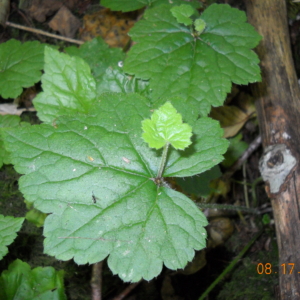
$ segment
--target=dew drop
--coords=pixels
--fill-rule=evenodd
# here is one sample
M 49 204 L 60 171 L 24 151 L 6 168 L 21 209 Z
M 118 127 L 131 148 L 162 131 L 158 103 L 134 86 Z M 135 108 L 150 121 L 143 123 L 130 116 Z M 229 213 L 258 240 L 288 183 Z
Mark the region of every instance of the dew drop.
M 119 61 L 118 63 L 118 67 L 122 68 L 123 66 L 123 61 Z

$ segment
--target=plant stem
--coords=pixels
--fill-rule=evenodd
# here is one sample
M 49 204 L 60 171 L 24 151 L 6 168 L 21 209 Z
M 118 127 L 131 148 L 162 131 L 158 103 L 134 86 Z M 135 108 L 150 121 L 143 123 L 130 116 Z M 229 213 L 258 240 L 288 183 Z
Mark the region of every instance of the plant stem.
M 248 243 L 237 256 L 225 269 L 215 280 L 206 290 L 201 296 L 198 300 L 204 300 L 205 298 L 214 287 L 224 278 L 226 274 L 230 272 L 233 267 L 235 266 L 248 250 L 251 246 L 262 233 L 264 230 L 264 228 L 262 228 Z
M 166 161 L 168 151 L 169 143 L 166 143 L 163 149 L 162 157 L 159 169 L 157 176 L 157 178 L 161 178 L 162 177 L 162 173 L 163 173 Z

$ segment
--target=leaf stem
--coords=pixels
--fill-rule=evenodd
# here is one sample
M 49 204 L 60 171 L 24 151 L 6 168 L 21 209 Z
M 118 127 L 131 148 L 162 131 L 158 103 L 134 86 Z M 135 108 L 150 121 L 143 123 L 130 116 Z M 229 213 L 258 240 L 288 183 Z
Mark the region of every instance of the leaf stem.
M 169 144 L 168 142 L 167 142 L 164 147 L 163 150 L 162 157 L 159 169 L 157 176 L 157 178 L 161 178 L 162 177 L 162 173 L 163 173 L 167 157 L 168 150 Z

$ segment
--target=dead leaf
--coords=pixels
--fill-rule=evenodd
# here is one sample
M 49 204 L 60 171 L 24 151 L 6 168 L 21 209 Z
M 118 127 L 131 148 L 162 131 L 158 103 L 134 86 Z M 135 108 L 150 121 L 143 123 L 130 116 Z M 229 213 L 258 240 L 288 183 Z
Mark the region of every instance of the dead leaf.
M 81 23 L 79 19 L 72 14 L 70 10 L 66 7 L 62 6 L 49 23 L 50 28 L 54 30 L 55 31 L 57 31 L 63 36 L 71 38 L 74 38 L 77 31 L 81 25 Z
M 253 116 L 254 112 L 250 110 L 246 113 L 236 106 L 225 106 L 227 105 L 220 107 L 213 107 L 211 113 L 210 112 L 210 117 L 216 120 L 220 121 L 221 126 L 224 130 L 224 135 L 223 137 L 227 138 L 235 136 L 249 119 Z
M 134 21 L 130 18 L 128 14 L 124 14 L 119 12 L 113 12 L 108 9 L 103 9 L 95 13 L 89 15 L 85 15 L 83 19 L 84 24 L 81 33 L 81 40 L 86 41 L 93 39 L 94 37 L 101 36 L 106 42 L 109 46 L 114 47 L 119 47 L 123 48 L 126 46 L 130 39 L 128 35 L 130 28 L 134 25 Z

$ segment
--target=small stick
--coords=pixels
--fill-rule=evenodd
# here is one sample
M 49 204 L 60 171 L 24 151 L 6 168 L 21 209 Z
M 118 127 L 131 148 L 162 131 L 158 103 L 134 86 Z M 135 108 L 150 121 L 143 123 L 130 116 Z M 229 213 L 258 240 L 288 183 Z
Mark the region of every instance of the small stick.
M 112 299 L 114 300 L 121 300 L 125 298 L 136 286 L 142 282 L 142 280 L 141 280 L 137 282 L 129 285 L 126 289 L 117 296 Z
M 102 298 L 102 269 L 103 261 L 93 264 L 92 271 L 91 287 L 92 289 L 92 300 L 101 300 Z
M 39 34 L 57 39 L 63 40 L 64 41 L 81 45 L 85 42 L 83 41 L 77 40 L 61 36 L 54 34 L 52 34 L 42 30 L 36 29 L 29 27 L 13 23 L 6 21 L 5 25 L 12 27 L 23 30 L 31 32 L 37 34 Z

